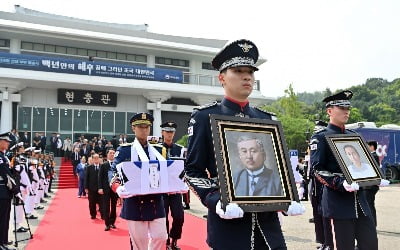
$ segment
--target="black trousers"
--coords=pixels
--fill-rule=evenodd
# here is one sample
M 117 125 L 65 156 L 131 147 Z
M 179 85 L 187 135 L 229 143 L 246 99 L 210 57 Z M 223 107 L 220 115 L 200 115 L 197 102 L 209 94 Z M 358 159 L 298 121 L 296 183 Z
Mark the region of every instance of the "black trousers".
M 98 192 L 89 190 L 88 196 L 89 208 L 90 213 L 91 217 L 96 217 L 97 212 L 96 209 L 96 204 L 100 205 L 99 206 L 99 209 L 101 214 L 101 218 L 103 218 L 103 208 L 102 195 L 98 194 Z
M 10 218 L 11 204 L 11 199 L 0 199 L 0 245 L 6 245 L 8 241 L 9 222 Z
M 176 239 L 180 239 L 182 234 L 182 229 L 184 221 L 184 213 L 182 201 L 182 195 L 180 194 L 164 194 L 163 196 L 166 215 L 166 223 L 167 231 L 169 238 Z M 169 220 L 168 215 L 170 210 L 171 211 L 172 223 L 171 229 L 169 226 Z
M 372 186 L 374 187 L 369 187 L 361 190 L 365 195 L 367 201 L 373 217 L 375 226 L 377 226 L 376 210 L 375 205 L 375 197 L 379 189 L 377 186 Z
M 325 238 L 323 218 L 320 212 L 320 202 L 317 196 L 311 195 L 311 203 L 313 211 L 314 226 L 316 238 L 316 242 L 321 244 L 325 244 Z
M 102 196 L 103 204 L 103 216 L 105 223 L 106 226 L 111 226 L 109 225 L 115 224 L 116 218 L 116 206 L 118 198 L 118 195 L 112 191 L 105 193 Z
M 365 216 L 359 213 L 359 217 L 357 219 L 343 220 L 331 219 L 333 234 L 334 243 L 337 250 L 344 250 L 355 249 L 355 240 L 357 240 L 357 245 L 359 250 L 378 250 L 378 240 L 377 235 L 376 228 L 371 217 Z

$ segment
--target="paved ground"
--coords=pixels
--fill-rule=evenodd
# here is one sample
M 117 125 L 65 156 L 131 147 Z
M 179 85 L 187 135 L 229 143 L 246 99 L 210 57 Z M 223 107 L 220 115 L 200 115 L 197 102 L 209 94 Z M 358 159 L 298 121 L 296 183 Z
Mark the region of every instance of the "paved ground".
M 376 205 L 378 221 L 378 226 L 379 250 L 393 250 L 400 249 L 400 184 L 393 184 L 388 187 L 381 188 L 376 197 Z M 310 202 L 302 202 L 306 207 L 306 212 L 303 216 L 283 217 L 283 223 L 282 227 L 288 248 L 291 250 L 315 250 L 317 245 L 314 241 L 314 225 L 308 222 L 308 220 L 311 216 L 312 212 Z M 191 196 L 191 209 L 185 211 L 201 218 L 206 214 L 206 210 L 194 195 Z M 34 232 L 40 220 L 43 216 L 48 206 L 45 206 L 45 210 L 37 210 L 36 213 L 39 217 L 39 220 L 30 220 L 31 231 Z M 14 240 L 14 236 L 12 232 L 14 224 L 10 223 L 10 240 Z M 19 242 L 18 249 L 24 249 L 27 242 Z M 27 233 L 20 233 L 17 237 L 30 237 Z
M 376 205 L 378 226 L 377 226 L 379 245 L 379 250 L 393 250 L 400 249 L 400 184 L 393 184 L 388 187 L 381 188 L 376 197 Z M 285 237 L 288 249 L 293 250 L 315 250 L 317 245 L 315 242 L 314 224 L 307 222 L 312 216 L 312 210 L 310 202 L 302 202 L 306 207 L 306 212 L 303 216 L 283 217 L 282 229 Z M 191 209 L 186 211 L 200 217 L 206 214 L 206 211 L 196 197 L 192 196 L 191 203 Z

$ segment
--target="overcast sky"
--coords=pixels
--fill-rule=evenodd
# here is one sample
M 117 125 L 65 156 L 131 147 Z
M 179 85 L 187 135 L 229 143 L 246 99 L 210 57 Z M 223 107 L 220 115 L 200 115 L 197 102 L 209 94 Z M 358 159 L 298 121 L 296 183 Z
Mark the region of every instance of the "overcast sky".
M 102 1 L 86 0 L 0 0 L 0 11 L 13 11 L 15 3 L 27 8 L 50 13 L 99 21 L 133 24 L 148 24 L 150 32 L 173 35 L 231 40 L 246 38 L 254 41 L 259 48 L 260 54 L 268 60 L 255 75 L 261 82 L 261 92 L 268 97 L 284 96 L 284 91 L 292 82 L 295 92 L 310 92 L 323 90 L 328 87 L 332 90 L 362 84 L 369 78 L 378 77 L 391 81 L 400 77 L 400 31 L 400 19 L 398 15 L 400 8 L 400 1 L 396 0 L 276 0 L 253 1 L 233 0 L 204 0 L 200 1 L 170 0 L 147 0 L 143 1 L 125 0 Z

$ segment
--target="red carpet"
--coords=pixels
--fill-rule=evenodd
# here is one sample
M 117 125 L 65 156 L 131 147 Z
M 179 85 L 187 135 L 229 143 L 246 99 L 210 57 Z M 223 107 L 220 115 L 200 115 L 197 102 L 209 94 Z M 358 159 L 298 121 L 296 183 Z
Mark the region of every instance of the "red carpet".
M 77 177 L 73 175 L 73 168 L 70 160 L 65 161 L 64 158 L 61 158 L 61 163 L 60 168 L 58 173 L 58 189 L 71 188 L 77 188 L 78 186 L 78 179 Z
M 76 198 L 77 189 L 62 189 L 57 191 L 56 195 L 34 234 L 33 238 L 27 245 L 26 250 L 32 250 L 55 249 L 59 250 L 74 249 L 95 249 L 99 250 L 106 249 L 120 249 L 125 250 L 130 248 L 126 221 L 118 217 L 116 223 L 117 229 L 112 229 L 108 232 L 104 231 L 104 222 L 100 219 L 91 220 L 89 215 L 88 202 L 87 198 Z M 191 215 L 185 213 L 185 221 L 182 238 L 179 243 L 182 250 L 208 250 L 209 248 L 205 242 L 206 236 L 206 221 Z

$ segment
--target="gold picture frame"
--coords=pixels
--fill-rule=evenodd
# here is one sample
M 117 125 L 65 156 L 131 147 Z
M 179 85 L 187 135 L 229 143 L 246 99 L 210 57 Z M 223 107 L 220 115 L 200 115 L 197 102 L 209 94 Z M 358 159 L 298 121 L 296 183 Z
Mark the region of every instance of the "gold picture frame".
M 283 134 L 283 130 L 280 122 L 271 120 L 218 115 L 210 114 L 215 156 L 217 166 L 221 196 L 221 200 L 223 207 L 230 203 L 236 203 L 246 212 L 253 212 L 286 210 L 292 201 L 299 201 L 298 195 L 286 144 Z
M 360 134 L 337 134 L 335 135 L 326 135 L 327 142 L 348 183 L 357 182 L 359 186 L 363 187 L 364 186 L 379 185 L 382 178 L 382 175 L 376 162 L 368 149 L 367 145 Z

